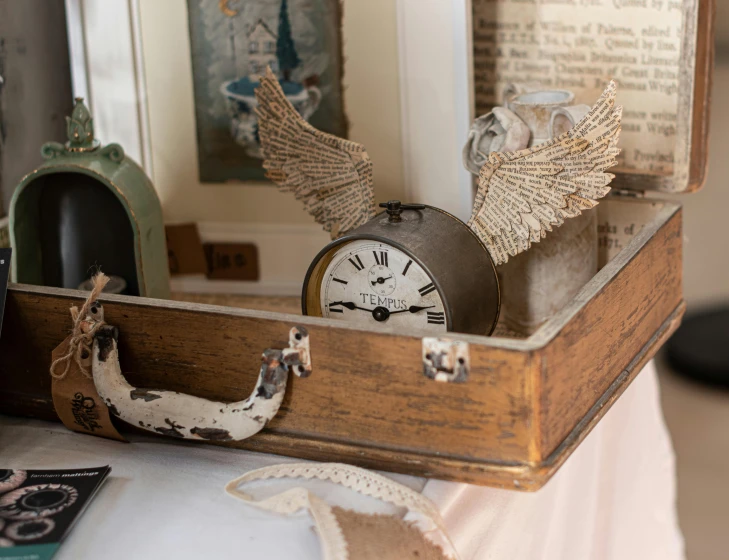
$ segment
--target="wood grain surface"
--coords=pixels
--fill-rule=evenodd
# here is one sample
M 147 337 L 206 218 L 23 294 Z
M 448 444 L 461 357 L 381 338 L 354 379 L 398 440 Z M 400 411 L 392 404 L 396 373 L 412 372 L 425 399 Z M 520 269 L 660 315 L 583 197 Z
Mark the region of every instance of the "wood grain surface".
M 340 460 L 372 468 L 513 488 L 535 489 L 542 485 L 580 442 L 677 324 L 681 315 L 681 230 L 679 205 L 668 203 L 656 209 L 655 218 L 580 292 L 574 301 L 527 340 L 453 334 L 470 343 L 471 371 L 466 384 L 441 384 L 423 377 L 421 335 L 354 328 L 335 321 L 298 315 L 195 303 L 117 296 L 103 296 L 107 322 L 119 327 L 122 368 L 130 383 L 138 387 L 173 390 L 221 401 L 234 401 L 248 396 L 257 376 L 263 349 L 285 347 L 290 327 L 303 324 L 310 332 L 313 374 L 307 379 L 292 377 L 280 412 L 260 434 L 232 446 L 320 460 Z M 3 335 L 0 339 L 0 412 L 54 419 L 48 371 L 50 352 L 71 328 L 69 307 L 85 296 L 79 291 L 16 285 L 9 289 Z M 295 300 L 280 297 L 254 300 L 225 298 L 224 302 L 294 311 Z M 216 302 L 215 296 L 189 296 L 183 297 Z
M 681 215 L 677 211 L 669 221 L 646 245 L 638 258 L 628 258 L 629 250 L 619 253 L 594 280 L 596 292 L 544 350 L 538 384 L 541 435 L 538 460 L 543 460 L 552 453 L 596 401 L 596 397 L 605 393 L 615 378 L 614 373 L 623 371 L 673 312 L 682 304 L 682 238 Z M 612 268 L 621 269 L 612 276 Z M 602 284 L 606 277 L 611 277 L 609 282 Z
M 699 0 L 699 10 L 697 24 L 696 69 L 693 78 L 693 106 L 690 113 L 692 120 L 692 127 L 689 175 L 687 192 L 693 192 L 702 188 L 706 180 L 709 160 L 709 128 L 715 52 L 714 32 L 716 23 L 716 0 Z
M 172 292 L 172 300 L 187 302 L 239 308 L 297 315 L 301 315 L 301 301 L 299 296 L 256 296 L 233 294 L 208 294 L 177 292 Z

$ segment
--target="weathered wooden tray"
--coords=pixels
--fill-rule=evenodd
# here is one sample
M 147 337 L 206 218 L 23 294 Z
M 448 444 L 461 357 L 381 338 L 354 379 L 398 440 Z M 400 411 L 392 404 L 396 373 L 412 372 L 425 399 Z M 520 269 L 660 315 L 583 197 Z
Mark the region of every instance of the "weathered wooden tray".
M 290 328 L 305 325 L 309 333 L 313 374 L 307 378 L 290 377 L 282 407 L 264 430 L 249 439 L 224 445 L 326 461 L 343 461 L 370 468 L 526 490 L 538 489 L 551 477 L 677 327 L 686 308 L 682 294 L 682 225 L 680 204 L 622 194 L 610 197 L 599 206 L 599 223 L 634 224 L 623 248 L 603 250 L 603 267 L 566 307 L 526 340 L 453 334 L 452 339 L 469 343 L 470 372 L 466 383 L 439 383 L 424 376 L 423 339 L 416 333 L 399 333 L 350 327 L 340 322 L 285 313 L 120 296 L 104 296 L 106 321 L 120 329 L 119 350 L 123 372 L 134 386 L 177 391 L 220 401 L 236 401 L 250 394 L 258 375 L 262 350 L 286 347 Z M 9 290 L 0 348 L 0 412 L 55 420 L 48 369 L 52 349 L 69 334 L 69 307 L 86 296 L 82 292 L 14 284 Z M 713 3 L 709 0 L 692 0 L 685 3 L 689 20 L 683 56 L 689 58 L 680 85 L 681 162 L 672 176 L 624 175 L 617 177 L 614 189 L 692 191 L 703 184 L 707 159 L 709 93 L 711 84 Z
M 350 328 L 324 319 L 208 305 L 122 296 L 103 296 L 107 322 L 120 328 L 120 353 L 124 373 L 134 386 L 174 390 L 221 401 L 239 400 L 249 394 L 258 374 L 261 352 L 268 347 L 285 348 L 290 327 L 303 324 L 310 333 L 313 373 L 308 379 L 291 378 L 283 406 L 265 430 L 251 439 L 226 445 L 318 460 L 340 460 L 367 467 L 468 482 L 532 490 L 544 485 L 681 321 L 684 308 L 681 284 L 681 208 L 675 203 L 608 200 L 604 206 L 640 205 L 649 222 L 584 288 L 571 304 L 526 340 L 455 335 L 470 344 L 471 373 L 466 384 L 438 383 L 423 376 L 422 339 L 417 336 Z M 69 333 L 69 307 L 85 296 L 82 292 L 13 284 L 9 290 L 0 348 L 0 412 L 55 420 L 48 369 L 51 350 Z

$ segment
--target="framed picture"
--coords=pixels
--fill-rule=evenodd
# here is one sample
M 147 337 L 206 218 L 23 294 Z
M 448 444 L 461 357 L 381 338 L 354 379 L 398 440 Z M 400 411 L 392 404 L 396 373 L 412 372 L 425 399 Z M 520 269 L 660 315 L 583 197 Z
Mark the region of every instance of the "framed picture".
M 339 0 L 223 0 L 216 2 L 205 0 L 187 0 L 193 74 L 200 182 L 207 183 L 264 179 L 258 135 L 255 92 L 260 77 L 269 68 L 276 74 L 287 97 L 304 118 L 317 128 L 338 136 L 347 136 L 347 123 L 344 113 L 341 81 L 342 73 L 341 9 Z

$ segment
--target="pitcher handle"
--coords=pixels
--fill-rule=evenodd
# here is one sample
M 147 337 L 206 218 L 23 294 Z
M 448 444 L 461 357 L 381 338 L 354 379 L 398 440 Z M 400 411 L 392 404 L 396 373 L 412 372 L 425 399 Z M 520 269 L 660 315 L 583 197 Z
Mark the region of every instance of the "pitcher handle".
M 570 129 L 588 113 L 591 107 L 587 105 L 574 105 L 566 107 L 556 107 L 552 110 L 548 130 L 549 138 L 553 138 L 562 134 Z M 566 120 L 569 126 L 564 125 Z

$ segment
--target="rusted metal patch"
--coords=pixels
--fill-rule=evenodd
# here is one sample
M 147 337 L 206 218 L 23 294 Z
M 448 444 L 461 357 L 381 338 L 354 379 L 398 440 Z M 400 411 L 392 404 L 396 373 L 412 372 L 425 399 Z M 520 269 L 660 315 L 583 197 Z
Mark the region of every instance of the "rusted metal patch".
M 111 401 L 111 400 L 106 398 L 105 403 L 109 409 L 112 415 L 113 415 L 119 418 L 120 414 L 118 410 Z
M 142 399 L 146 402 L 148 402 L 161 398 L 161 395 L 152 392 L 148 389 L 136 388 L 130 391 L 130 396 L 132 400 Z
M 422 357 L 425 377 L 441 382 L 462 383 L 467 381 L 470 369 L 470 355 L 468 343 L 449 339 L 426 337 L 422 339 Z
M 168 436 L 180 438 L 184 438 L 186 436 L 179 430 L 183 430 L 186 428 L 178 424 L 173 420 L 168 419 L 170 418 L 165 418 L 165 423 L 170 427 L 156 427 L 153 429 L 157 432 Z
M 286 383 L 288 376 L 288 367 L 283 364 L 283 354 L 281 350 L 268 349 L 263 352 L 262 359 L 262 365 L 260 375 L 261 382 L 258 388 L 257 396 L 266 399 L 270 399 L 275 395 L 285 390 Z M 233 410 L 233 412 L 238 412 L 238 410 Z
M 296 326 L 291 329 L 289 335 L 289 348 L 282 350 L 282 359 L 284 364 L 290 367 L 294 374 L 300 377 L 305 378 L 311 375 L 312 369 L 312 365 L 310 351 L 309 335 L 307 329 L 301 326 Z
M 212 441 L 226 441 L 233 440 L 228 430 L 216 428 L 204 428 L 194 427 L 189 431 L 194 435 L 196 435 L 204 439 Z
M 106 325 L 99 329 L 95 336 L 95 340 L 98 344 L 98 357 L 99 361 L 104 362 L 107 360 L 108 356 L 112 349 L 114 340 L 115 342 L 118 338 L 118 328 Z

